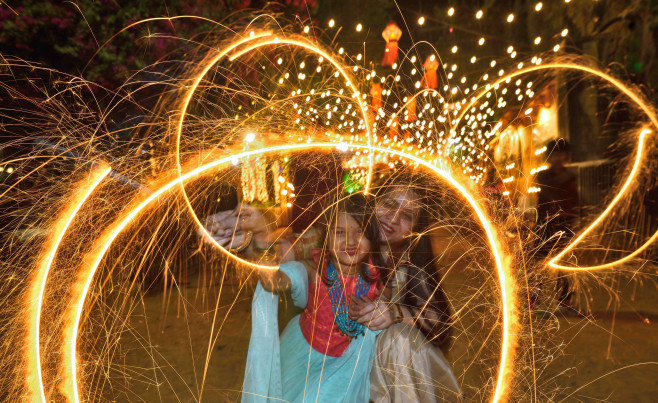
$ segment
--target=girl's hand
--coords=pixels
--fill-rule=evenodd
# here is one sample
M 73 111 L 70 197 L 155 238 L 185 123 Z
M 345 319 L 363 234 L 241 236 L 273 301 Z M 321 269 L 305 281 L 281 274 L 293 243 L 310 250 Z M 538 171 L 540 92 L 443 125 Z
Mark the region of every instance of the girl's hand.
M 260 209 L 246 204 L 240 204 L 233 212 L 231 218 L 235 217 L 237 220 L 237 228 L 243 232 L 250 231 L 257 233 L 268 232 L 268 222 Z M 227 223 L 231 223 L 231 219 L 226 219 Z
M 289 277 L 278 269 L 260 269 L 258 274 L 261 284 L 265 290 L 272 292 L 282 292 L 286 291 L 290 289 L 291 283 Z
M 211 237 L 222 246 L 228 249 L 239 246 L 244 242 L 247 232 L 252 231 L 257 241 L 263 244 L 267 242 L 268 234 L 268 222 L 260 210 L 252 206 L 245 204 L 240 204 L 233 210 L 222 211 L 206 217 L 204 225 Z M 203 237 L 203 240 L 208 243 L 213 243 L 208 237 Z M 199 230 L 198 235 L 203 236 L 203 231 Z
M 375 302 L 371 300 L 366 296 L 362 296 L 359 298 L 352 298 L 349 303 L 348 312 L 350 318 L 374 331 L 385 329 L 392 325 L 394 319 L 392 310 L 390 309 L 392 306 L 390 302 L 386 301 L 382 298 L 377 298 Z

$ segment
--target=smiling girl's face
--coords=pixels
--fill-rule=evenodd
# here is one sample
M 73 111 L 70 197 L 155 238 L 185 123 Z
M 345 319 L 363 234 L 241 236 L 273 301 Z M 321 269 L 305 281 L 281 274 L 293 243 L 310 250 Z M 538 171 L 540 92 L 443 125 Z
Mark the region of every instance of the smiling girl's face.
M 357 268 L 359 263 L 363 263 L 367 260 L 370 250 L 371 243 L 365 236 L 358 222 L 349 214 L 345 212 L 338 212 L 335 217 L 334 224 L 330 227 L 328 237 L 328 247 L 331 254 L 332 263 L 344 272 L 351 272 Z
M 412 233 L 419 215 L 420 209 L 418 204 L 419 198 L 414 191 L 406 189 L 397 189 L 383 195 L 376 208 L 376 214 L 381 227 L 381 240 L 386 244 L 395 246 L 404 242 Z

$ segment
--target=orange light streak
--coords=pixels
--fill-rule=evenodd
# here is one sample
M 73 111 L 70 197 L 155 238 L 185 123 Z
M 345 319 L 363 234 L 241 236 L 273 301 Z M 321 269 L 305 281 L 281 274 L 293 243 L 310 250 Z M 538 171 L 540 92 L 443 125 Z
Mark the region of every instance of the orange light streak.
M 491 88 L 517 76 L 536 71 L 551 69 L 562 69 L 583 71 L 597 76 L 613 85 L 640 107 L 650 120 L 656 130 L 658 130 L 658 118 L 650 106 L 646 103 L 634 92 L 620 81 L 611 76 L 596 69 L 585 66 L 575 64 L 557 63 L 547 63 L 549 64 L 528 67 L 509 74 L 502 77 L 488 87 Z M 658 231 L 656 231 L 644 244 L 623 258 L 606 264 L 587 267 L 579 267 L 561 266 L 555 262 L 570 250 L 583 238 L 580 236 L 570 243 L 565 250 L 549 262 L 550 267 L 559 268 L 565 270 L 598 270 L 611 267 L 625 262 L 640 254 L 658 239 Z M 462 118 L 472 106 L 490 90 L 483 89 L 463 108 L 456 120 L 454 125 L 458 125 Z M 641 132 L 638 144 L 638 148 L 636 160 L 630 175 L 634 175 L 639 167 L 639 163 L 644 151 L 640 145 L 643 145 L 644 136 L 649 133 L 646 129 Z M 603 217 L 610 209 L 610 205 L 584 232 L 583 234 L 589 233 L 593 227 L 597 225 Z M 627 180 L 625 184 L 615 197 L 613 201 L 616 203 L 630 185 L 631 181 Z
M 371 132 L 366 113 L 366 109 L 361 98 L 360 94 L 351 77 L 341 65 L 330 55 L 312 43 L 291 39 L 282 39 L 275 37 L 271 40 L 265 40 L 255 45 L 251 45 L 231 56 L 228 60 L 232 61 L 246 53 L 260 47 L 275 44 L 287 44 L 297 46 L 318 54 L 325 58 L 336 68 L 346 81 L 346 85 L 352 90 L 352 94 L 356 97 L 363 119 L 366 130 L 366 137 L 368 141 L 367 145 L 371 145 Z M 366 183 L 364 187 L 364 193 L 368 194 L 371 182 L 373 161 L 373 155 L 369 152 L 369 158 L 368 173 L 366 177 Z
M 240 46 L 252 41 L 258 41 L 230 56 L 228 60 L 232 61 L 241 56 L 260 47 L 276 44 L 284 44 L 297 46 L 318 54 L 329 61 L 338 71 L 342 75 L 354 95 L 359 93 L 352 78 L 342 66 L 330 55 L 312 43 L 293 39 L 281 38 L 268 32 L 244 38 L 233 43 L 219 52 L 216 56 L 212 58 L 197 76 L 183 100 L 180 119 L 178 123 L 176 134 L 176 159 L 179 175 L 181 174 L 180 153 L 180 143 L 184 122 L 188 107 L 195 92 L 202 80 L 212 67 L 228 54 Z M 231 255 L 229 251 L 215 241 L 207 231 L 194 211 L 181 181 L 183 197 L 194 220 L 206 239 L 210 240 L 214 246 L 227 255 Z M 371 134 L 365 107 L 360 96 L 356 96 L 366 129 L 368 145 L 371 145 Z M 364 192 L 368 193 L 372 176 L 373 156 L 370 152 L 369 157 L 370 162 Z M 254 265 L 245 260 L 233 257 L 245 264 Z
M 336 143 L 313 143 L 305 144 L 284 145 L 244 152 L 223 158 L 201 166 L 173 180 L 161 187 L 132 209 L 108 229 L 103 237 L 97 243 L 98 247 L 93 248 L 94 252 L 85 259 L 85 264 L 79 274 L 79 286 L 73 289 L 71 303 L 64 319 L 65 326 L 64 337 L 64 377 L 62 391 L 69 401 L 79 402 L 80 398 L 78 385 L 77 342 L 82 311 L 93 278 L 106 252 L 117 237 L 143 210 L 162 195 L 188 180 L 195 178 L 209 170 L 231 162 L 231 160 L 280 151 L 287 151 L 320 148 L 336 148 Z M 504 398 L 510 382 L 518 323 L 516 315 L 515 286 L 509 263 L 510 259 L 504 252 L 496 235 L 493 225 L 486 215 L 485 210 L 462 184 L 448 172 L 420 158 L 403 152 L 375 146 L 352 144 L 352 148 L 393 154 L 413 161 L 427 168 L 448 182 L 463 196 L 474 210 L 484 229 L 492 251 L 501 288 L 503 327 L 500 364 L 492 402 L 499 402 Z M 260 266 L 247 262 L 252 266 L 269 269 L 277 269 L 272 266 Z
M 640 247 L 628 255 L 615 261 L 599 265 L 581 267 L 560 265 L 558 261 L 571 251 L 592 231 L 608 216 L 620 199 L 625 196 L 633 181 L 637 175 L 643 159 L 645 138 L 652 132 L 645 129 L 640 132 L 636 157 L 631 171 L 623 186 L 606 208 L 578 237 L 548 263 L 552 267 L 558 269 L 575 271 L 599 270 L 613 267 L 629 260 L 641 253 L 653 242 L 658 238 L 658 231 L 646 242 Z
M 64 209 L 60 219 L 53 226 L 54 232 L 39 265 L 31 286 L 27 301 L 28 313 L 26 317 L 28 322 L 28 333 L 26 349 L 27 372 L 26 379 L 29 400 L 46 402 L 45 392 L 43 384 L 40 351 L 40 322 L 46 282 L 57 252 L 63 238 L 80 209 L 103 180 L 111 171 L 110 167 L 103 167 L 95 170 L 86 182 L 76 193 L 68 207 Z

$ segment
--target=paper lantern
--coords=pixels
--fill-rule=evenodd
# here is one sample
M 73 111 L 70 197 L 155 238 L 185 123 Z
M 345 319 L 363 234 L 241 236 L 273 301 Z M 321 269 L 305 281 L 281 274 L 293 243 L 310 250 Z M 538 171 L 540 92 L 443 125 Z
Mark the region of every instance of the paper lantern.
M 431 55 L 425 60 L 424 66 L 425 72 L 423 82 L 425 88 L 432 89 L 436 89 L 438 86 L 438 81 L 437 70 L 439 66 L 439 63 L 435 55 Z
M 406 115 L 406 121 L 415 121 L 417 117 L 416 110 L 416 99 L 412 98 L 409 102 L 406 107 L 407 114 Z
M 382 88 L 380 83 L 374 83 L 371 87 L 370 94 L 372 97 L 372 107 L 374 111 L 376 111 L 381 107 L 382 103 Z
M 398 42 L 402 34 L 401 30 L 393 21 L 387 25 L 385 29 L 382 33 L 382 37 L 386 40 L 386 46 L 384 56 L 382 60 L 382 66 L 391 66 L 397 62 L 398 56 Z

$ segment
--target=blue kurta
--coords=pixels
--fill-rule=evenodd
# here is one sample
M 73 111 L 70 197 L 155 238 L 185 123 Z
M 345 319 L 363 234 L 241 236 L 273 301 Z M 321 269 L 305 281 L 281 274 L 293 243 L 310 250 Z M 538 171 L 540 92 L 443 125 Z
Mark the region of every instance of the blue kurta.
M 242 403 L 283 401 L 296 402 L 348 402 L 361 403 L 369 401 L 370 376 L 375 350 L 376 332 L 366 330 L 365 335 L 352 341 L 346 351 L 339 357 L 326 356 L 312 348 L 304 337 L 299 326 L 299 315 L 292 319 L 279 338 L 277 317 L 278 313 L 278 295 L 264 290 L 259 282 L 255 292 L 252 303 L 252 329 L 243 386 Z M 280 270 L 290 278 L 293 302 L 296 307 L 305 308 L 308 300 L 308 275 L 302 263 L 293 261 L 281 265 Z

